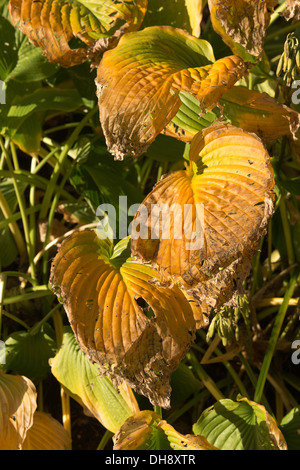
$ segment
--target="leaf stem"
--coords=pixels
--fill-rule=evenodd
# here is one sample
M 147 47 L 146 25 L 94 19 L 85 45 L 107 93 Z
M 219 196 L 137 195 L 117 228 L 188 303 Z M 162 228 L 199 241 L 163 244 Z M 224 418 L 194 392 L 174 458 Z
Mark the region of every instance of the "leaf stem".
M 289 301 L 292 296 L 296 286 L 299 273 L 299 269 L 297 267 L 293 272 L 287 289 L 282 303 L 280 307 L 277 315 L 275 319 L 272 331 L 265 356 L 263 362 L 258 379 L 254 396 L 254 401 L 260 403 L 263 392 L 268 373 L 274 353 L 275 352 L 278 339 L 285 316 L 289 305 Z

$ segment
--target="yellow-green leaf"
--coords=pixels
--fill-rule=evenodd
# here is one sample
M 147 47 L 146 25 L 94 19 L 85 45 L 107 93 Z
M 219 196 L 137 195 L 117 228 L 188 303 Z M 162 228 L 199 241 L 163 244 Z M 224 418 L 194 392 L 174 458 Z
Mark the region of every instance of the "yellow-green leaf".
M 20 450 L 27 433 L 28 429 L 32 426 L 34 413 L 36 409 L 36 391 L 33 383 L 27 378 L 23 376 L 6 374 L 0 370 L 0 401 L 1 405 L 0 410 L 0 450 Z
M 106 428 L 114 433 L 124 422 L 128 417 L 139 411 L 138 405 L 129 387 L 124 382 L 117 390 L 113 385 L 110 379 L 99 373 L 99 368 L 96 364 L 92 364 L 87 357 L 82 351 L 76 341 L 73 333 L 70 328 L 66 327 L 63 336 L 63 341 L 62 346 L 55 357 L 50 361 L 52 373 L 61 384 L 67 391 L 70 396 L 78 402 L 86 409 Z
M 176 114 L 181 104 L 179 91 L 188 91 L 198 99 L 201 109 L 210 109 L 218 104 L 221 97 L 245 72 L 247 67 L 243 60 L 236 56 L 225 57 L 215 62 L 213 52 L 209 43 L 190 35 L 185 31 L 170 27 L 150 27 L 140 31 L 127 34 L 122 37 L 117 47 L 105 53 L 98 69 L 97 81 L 101 122 L 109 151 L 118 159 L 122 159 L 127 153 L 137 157 L 142 154 Z
M 171 374 L 178 366 L 193 341 L 195 328 L 205 324 L 200 306 L 196 302 L 190 303 L 191 298 L 186 296 L 176 285 L 169 289 L 156 286 L 159 277 L 153 269 L 131 260 L 124 261 L 124 255 L 118 244 L 115 248 L 109 239 L 99 239 L 95 231 L 84 231 L 75 234 L 64 241 L 52 264 L 50 281 L 54 290 L 61 298 L 78 343 L 91 360 L 99 365 L 100 372 L 110 377 L 116 386 L 126 380 L 129 385 L 138 392 L 148 397 L 155 404 L 167 407 L 171 390 L 169 383 Z M 127 246 L 122 241 L 122 250 Z
M 147 0 L 99 0 L 95 2 L 87 0 L 69 0 L 65 1 L 57 0 L 43 0 L 39 1 L 29 0 L 11 0 L 9 5 L 13 25 L 19 27 L 28 37 L 33 44 L 40 47 L 51 62 L 57 62 L 66 68 L 84 62 L 90 57 L 85 47 L 70 48 L 70 40 L 75 37 L 79 39 L 89 47 L 94 47 L 99 39 L 114 36 L 118 36 L 127 31 L 138 29 L 143 19 L 147 6 Z
M 71 440 L 69 435 L 62 425 L 48 413 L 36 411 L 33 417 L 33 425 L 28 431 L 26 437 L 22 446 L 22 450 L 71 450 Z
M 276 0 L 208 0 L 213 28 L 222 38 L 225 43 L 230 47 L 234 54 L 238 55 L 246 61 L 255 63 L 259 61 L 262 55 L 266 33 L 272 11 L 277 2 Z
M 147 410 L 142 411 L 128 419 L 118 431 L 113 438 L 114 442 L 114 450 L 178 450 L 182 451 L 193 450 L 219 450 L 213 446 L 202 436 L 183 435 L 178 432 L 157 414 L 154 412 Z
M 248 273 L 250 260 L 255 252 L 258 241 L 264 232 L 273 210 L 273 197 L 272 190 L 274 185 L 273 172 L 268 154 L 259 138 L 229 124 L 217 123 L 196 134 L 191 143 L 190 152 L 190 168 L 170 174 L 157 183 L 153 190 L 144 200 L 133 221 L 134 236 L 131 234 L 131 246 L 133 255 L 141 262 L 150 263 L 159 273 L 163 282 L 178 282 L 181 287 L 200 300 L 202 309 L 209 311 L 211 307 L 218 307 L 231 298 L 233 292 Z M 162 237 L 164 227 L 160 218 L 154 217 L 151 208 L 164 204 L 173 216 L 169 233 Z M 145 207 L 148 217 L 144 223 L 148 231 L 148 236 L 142 235 L 134 227 L 139 224 L 141 212 Z M 150 236 L 151 232 L 158 234 L 156 238 Z

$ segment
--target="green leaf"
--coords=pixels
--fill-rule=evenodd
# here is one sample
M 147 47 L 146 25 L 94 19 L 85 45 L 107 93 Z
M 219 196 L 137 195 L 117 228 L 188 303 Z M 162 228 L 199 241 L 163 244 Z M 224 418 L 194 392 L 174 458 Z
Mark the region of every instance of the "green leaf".
M 14 332 L 6 339 L 5 343 L 6 363 L 3 367 L 6 372 L 11 371 L 18 374 L 23 375 L 33 380 L 38 380 L 44 378 L 50 370 L 50 367 L 48 362 L 55 352 L 57 348 L 55 338 L 54 340 L 55 334 L 50 325 L 46 323 L 41 328 L 36 334 L 31 334 L 30 331 L 20 331 Z
M 202 386 L 200 381 L 196 378 L 191 370 L 188 366 L 181 362 L 177 370 L 173 374 L 171 380 L 172 393 L 171 394 L 171 403 L 172 407 L 180 406 L 192 395 L 198 392 Z
M 295 407 L 283 418 L 280 424 L 280 428 L 283 434 L 288 446 L 288 450 L 300 450 L 300 407 Z
M 18 53 L 17 48 L 15 42 L 15 30 L 8 20 L 0 16 L 0 48 L 1 52 L 0 61 L 0 80 L 5 81 L 12 71 L 16 65 L 18 58 Z
M 225 399 L 219 401 L 214 405 L 204 411 L 197 422 L 193 425 L 193 430 L 196 435 L 201 435 L 207 438 L 208 442 L 222 450 L 267 450 L 286 449 L 286 444 L 283 437 L 274 420 L 266 411 L 264 407 L 255 403 L 244 399 L 236 402 L 229 399 Z
M 297 196 L 300 196 L 300 177 L 294 177 L 296 178 L 291 178 L 284 180 L 280 180 L 281 187 L 282 185 L 284 189 L 285 189 L 290 193 Z
M 86 356 L 81 350 L 76 341 L 70 327 L 65 327 L 64 330 L 62 346 L 55 357 L 50 362 L 53 374 L 73 398 L 89 410 L 89 412 L 109 430 L 115 433 L 126 420 L 126 419 L 138 411 L 138 407 L 131 391 L 126 385 L 120 387 L 118 392 L 114 387 L 110 379 L 100 374 L 97 365 L 91 363 Z

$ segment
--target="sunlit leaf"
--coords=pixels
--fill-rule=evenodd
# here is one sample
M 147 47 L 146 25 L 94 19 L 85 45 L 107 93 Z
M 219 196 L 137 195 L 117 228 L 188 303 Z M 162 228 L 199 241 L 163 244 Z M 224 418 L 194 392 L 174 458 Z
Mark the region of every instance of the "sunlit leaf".
M 286 442 L 282 434 L 275 421 L 263 406 L 244 398 L 238 401 L 234 401 L 229 399 L 220 400 L 214 405 L 203 412 L 198 421 L 194 424 L 193 429 L 195 434 L 205 436 L 210 444 L 214 445 L 223 450 L 287 450 Z
M 176 369 L 193 340 L 196 324 L 198 328 L 205 324 L 200 307 L 187 296 L 176 286 L 166 289 L 156 286 L 153 280 L 158 280 L 157 274 L 153 269 L 130 260 L 126 261 L 125 250 L 128 242 L 116 245 L 115 250 L 110 239 L 99 239 L 95 231 L 86 231 L 74 234 L 65 240 L 53 261 L 50 281 L 54 290 L 62 300 L 71 325 L 81 349 L 87 354 L 91 361 L 99 365 L 100 372 L 110 376 L 116 386 L 126 380 L 133 389 L 146 396 L 154 403 L 163 406 L 169 406 L 170 387 L 169 382 L 172 372 Z
M 185 436 L 179 433 L 170 425 L 154 412 L 146 410 L 140 412 L 134 416 L 130 417 L 118 431 L 113 438 L 114 442 L 114 450 L 186 450 L 217 450 L 214 446 L 210 445 L 205 437 L 199 436 L 187 435 Z
M 161 0 L 148 0 L 148 8 L 143 23 L 143 28 L 150 26 L 164 26 L 168 25 L 174 27 L 183 29 L 197 37 L 200 37 L 200 25 L 202 17 L 202 0 L 176 0 L 176 4 L 174 4 L 174 0 L 164 0 L 162 3 Z
M 147 5 L 147 0 L 100 0 L 96 2 L 87 0 L 81 1 L 67 1 L 63 3 L 59 0 L 41 1 L 37 2 L 33 0 L 11 0 L 9 5 L 13 25 L 19 27 L 22 32 L 27 35 L 33 44 L 40 47 L 51 62 L 57 62 L 66 67 L 77 65 L 88 59 L 88 53 L 85 47 L 70 48 L 70 42 L 73 37 L 78 38 L 89 47 L 95 46 L 96 41 L 101 38 L 110 37 L 115 34 L 119 35 L 127 31 L 138 29 L 142 21 Z
M 222 108 L 223 118 L 233 125 L 240 127 L 245 131 L 257 134 L 264 142 L 269 142 L 277 140 L 284 136 L 295 138 L 300 125 L 300 114 L 295 110 L 287 106 L 280 103 L 266 93 L 262 93 L 245 88 L 241 86 L 234 86 L 224 94 L 220 101 Z M 201 109 L 196 98 L 189 93 L 180 93 L 182 104 L 178 112 L 163 132 L 185 142 L 190 142 L 196 133 L 209 125 L 218 118 L 217 110 L 211 111 L 201 116 Z
M 36 391 L 32 382 L 27 378 L 23 376 L 6 374 L 0 370 L 0 400 L 1 404 L 0 411 L 0 450 L 20 450 L 28 429 L 32 426 L 33 420 L 33 415 L 36 409 Z
M 286 7 L 283 13 L 284 18 L 288 21 L 291 19 L 295 22 L 300 20 L 300 1 L 298 0 L 286 0 Z
M 278 1 L 274 0 L 208 0 L 211 15 L 210 15 L 213 27 L 223 40 L 231 49 L 233 53 L 238 55 L 246 61 L 250 61 L 256 63 L 261 57 L 263 50 L 266 31 L 269 24 L 271 14 Z
M 211 307 L 218 307 L 231 298 L 232 293 L 248 273 L 250 261 L 257 247 L 257 243 L 264 232 L 273 210 L 273 200 L 272 189 L 274 185 L 273 172 L 267 152 L 259 138 L 229 124 L 219 123 L 211 126 L 196 135 L 192 141 L 190 149 L 190 169 L 174 172 L 158 182 L 150 194 L 145 198 L 136 215 L 132 226 L 131 241 L 132 252 L 137 260 L 151 264 L 159 272 L 162 282 L 172 282 L 176 279 L 180 286 L 200 300 L 202 309 L 209 311 Z M 170 224 L 166 225 L 156 213 L 159 209 L 170 215 Z
M 71 440 L 67 432 L 61 424 L 49 414 L 44 412 L 36 411 L 33 417 L 33 425 L 28 431 L 24 442 L 22 446 L 22 450 L 71 450 Z
M 81 404 L 105 427 L 112 432 L 115 432 L 123 423 L 127 418 L 139 410 L 138 406 L 132 392 L 126 384 L 122 384 L 118 391 L 114 388 L 110 379 L 100 374 L 98 366 L 90 362 L 77 343 L 71 328 L 65 327 L 62 346 L 55 357 L 51 361 L 51 369 L 53 374 L 73 398 Z
M 236 56 L 225 57 L 215 62 L 212 48 L 208 42 L 194 37 L 182 30 L 170 27 L 150 27 L 140 31 L 127 34 L 122 37 L 117 47 L 105 53 L 98 69 L 97 81 L 100 111 L 100 118 L 109 151 L 118 159 L 122 159 L 127 153 L 137 157 L 142 154 L 176 114 L 181 104 L 179 92 L 186 91 L 196 96 L 203 110 L 214 108 L 221 97 L 245 72 L 247 67 L 243 60 Z

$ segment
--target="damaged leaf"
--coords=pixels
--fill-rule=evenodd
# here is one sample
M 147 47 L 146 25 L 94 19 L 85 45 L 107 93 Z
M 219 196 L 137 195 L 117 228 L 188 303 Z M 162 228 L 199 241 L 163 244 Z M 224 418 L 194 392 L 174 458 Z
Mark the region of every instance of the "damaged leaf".
M 175 286 L 168 289 L 155 285 L 159 278 L 156 272 L 148 266 L 142 265 L 124 257 L 125 241 L 121 242 L 114 247 L 109 239 L 99 239 L 95 231 L 84 231 L 76 234 L 65 240 L 53 261 L 50 282 L 54 290 L 61 299 L 77 341 L 90 360 L 98 364 L 101 373 L 109 376 L 116 387 L 125 380 L 131 388 L 149 398 L 152 403 L 165 407 L 169 406 L 171 388 L 169 384 L 171 374 L 178 366 L 194 339 L 195 328 L 203 326 L 205 322 L 199 305 Z
M 85 62 L 88 58 L 88 53 L 85 47 L 71 48 L 70 41 L 75 37 L 82 41 L 89 49 L 96 44 L 98 40 L 120 35 L 127 31 L 138 29 L 143 19 L 147 6 L 147 0 L 100 0 L 96 2 L 66 0 L 62 2 L 58 0 L 42 0 L 38 1 L 30 0 L 10 0 L 9 7 L 13 25 L 21 30 L 35 46 L 39 46 L 47 57 L 50 62 L 56 62 L 65 67 L 70 67 Z
M 133 256 L 140 262 L 150 263 L 159 273 L 163 283 L 177 282 L 184 289 L 200 301 L 202 309 L 209 313 L 211 307 L 216 308 L 227 302 L 248 273 L 250 260 L 256 250 L 257 243 L 263 234 L 273 211 L 273 198 L 272 191 L 274 184 L 273 172 L 268 154 L 261 142 L 257 137 L 229 124 L 217 123 L 196 134 L 190 145 L 190 169 L 174 172 L 158 182 L 152 191 L 144 200 L 133 221 L 131 237 L 131 247 Z M 170 223 L 166 224 L 167 219 L 157 212 L 169 214 Z
M 286 0 L 286 8 L 282 14 L 282 15 L 288 22 L 291 18 L 293 23 L 300 20 L 300 1 L 298 0 Z
M 198 99 L 202 110 L 210 109 L 217 105 L 222 95 L 245 73 L 247 66 L 242 59 L 236 56 L 225 57 L 215 62 L 212 48 L 208 42 L 194 37 L 182 30 L 170 27 L 150 27 L 141 31 L 127 34 L 122 37 L 117 47 L 105 53 L 99 67 L 96 81 L 98 90 L 101 123 L 109 151 L 118 159 L 122 159 L 127 153 L 137 157 L 143 153 L 176 114 L 181 104 L 179 91 L 188 91 Z
M 239 86 L 234 86 L 224 94 L 220 101 L 222 109 L 223 118 L 233 125 L 239 127 L 248 132 L 254 133 L 265 142 L 271 142 L 286 136 L 293 139 L 297 139 L 297 134 L 300 124 L 300 114 L 295 110 L 287 106 L 280 103 L 266 93 L 262 93 Z M 178 112 L 163 132 L 185 142 L 190 142 L 197 132 L 210 125 L 218 118 L 216 109 L 201 116 L 201 110 L 197 99 L 189 93 L 180 93 L 180 97 L 182 104 Z
M 266 31 L 270 21 L 270 17 L 277 2 L 276 0 L 208 0 L 208 4 L 210 9 L 210 15 L 213 27 L 217 34 L 221 36 L 226 45 L 230 47 L 233 53 L 241 57 L 246 61 L 256 63 L 260 60 L 262 56 Z
M 23 376 L 6 374 L 0 370 L 0 395 L 1 399 L 0 418 L 0 450 L 21 450 L 28 429 L 33 425 L 33 418 L 36 408 L 36 391 L 33 383 L 27 378 Z
M 154 412 L 147 410 L 140 412 L 134 416 L 130 417 L 118 431 L 113 438 L 114 444 L 114 450 L 190 450 L 219 450 L 210 444 L 204 436 L 183 435 L 178 432 L 157 414 Z

